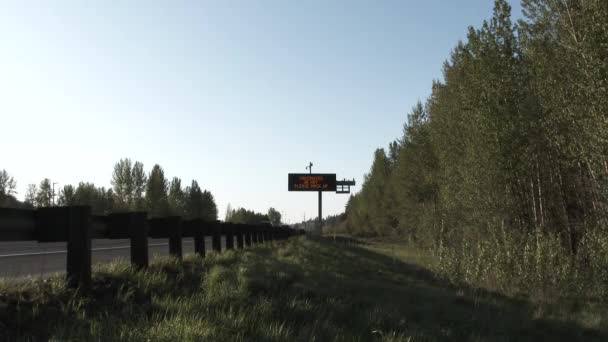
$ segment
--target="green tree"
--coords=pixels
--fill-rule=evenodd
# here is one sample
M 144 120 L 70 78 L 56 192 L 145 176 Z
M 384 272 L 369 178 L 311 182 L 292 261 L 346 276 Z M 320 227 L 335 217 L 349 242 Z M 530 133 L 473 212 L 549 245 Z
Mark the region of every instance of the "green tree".
M 38 189 L 35 194 L 34 205 L 37 207 L 50 207 L 52 199 L 52 191 L 50 179 L 46 178 L 41 181 L 38 187 Z
M 116 207 L 125 210 L 130 209 L 133 200 L 134 184 L 132 170 L 132 163 L 129 158 L 125 158 L 116 163 L 114 166 L 111 183 L 116 199 Z
M 3 170 L 0 171 L 0 196 L 13 196 L 17 194 L 16 190 L 17 184 L 13 177 L 14 176 L 9 175 L 7 171 L 3 169 Z
M 132 198 L 132 202 L 130 207 L 136 210 L 141 210 L 145 209 L 144 191 L 146 187 L 147 179 L 144 169 L 143 163 L 136 161 L 133 166 L 132 171 L 133 189 Z
M 35 206 L 36 204 L 36 199 L 38 190 L 36 184 L 28 184 L 26 191 L 25 198 L 25 203 L 26 203 L 31 206 Z
M 74 194 L 74 203 L 77 205 L 81 205 L 92 206 L 92 212 L 99 213 L 98 207 L 99 205 L 99 194 L 96 187 L 93 183 L 86 182 L 80 182 L 76 188 Z
M 218 210 L 212 195 L 208 190 L 202 191 L 197 181 L 193 180 L 190 186 L 185 189 L 185 209 L 186 217 L 191 218 L 200 218 L 207 221 L 212 221 L 217 220 Z
M 196 180 L 193 180 L 190 186 L 186 187 L 185 194 L 185 211 L 186 217 L 191 219 L 203 217 L 203 194 L 201 189 Z
M 224 221 L 227 222 L 231 222 L 231 217 L 233 213 L 233 210 L 230 203 L 228 203 L 225 214 Z
M 16 182 L 12 176 L 8 174 L 6 170 L 0 170 L 0 207 L 8 206 L 12 206 L 16 201 L 15 196 L 17 194 L 16 189 Z
M 207 221 L 212 221 L 217 220 L 218 216 L 218 210 L 213 196 L 210 191 L 204 190 L 202 194 L 202 218 Z
M 272 207 L 268 209 L 267 216 L 269 220 L 273 226 L 279 226 L 282 224 L 281 219 L 281 213 Z
M 101 214 L 107 214 L 115 210 L 115 197 L 111 188 L 106 189 L 104 186 L 96 188 L 97 195 L 97 199 L 95 209 Z
M 185 192 L 181 186 L 181 179 L 177 177 L 174 177 L 171 182 L 169 186 L 168 200 L 169 204 L 170 211 L 172 215 L 184 216 L 186 212 L 186 197 Z
M 608 8 L 603 0 L 571 1 L 523 0 L 524 17 L 516 26 L 511 21 L 511 8 L 506 0 L 495 0 L 493 17 L 478 28 L 469 28 L 466 40 L 458 43 L 443 67 L 443 80 L 433 82 L 431 95 L 425 104 L 418 103 L 409 114 L 402 139 L 389 143 L 388 155 L 381 149 L 376 150 L 370 172 L 365 176 L 361 191 L 350 199 L 347 206 L 346 228 L 353 233 L 386 235 L 395 231 L 425 245 L 462 251 L 473 241 L 483 241 L 506 232 L 516 232 L 532 236 L 538 250 L 546 234 L 556 234 L 575 256 L 581 240 L 588 230 L 597 230 L 608 223 L 608 119 L 608 95 L 605 76 L 608 72 L 608 55 L 603 47 L 608 46 Z
M 169 212 L 169 202 L 167 193 L 169 189 L 168 181 L 164 174 L 164 170 L 157 163 L 152 169 L 148 177 L 145 194 L 146 205 L 149 215 L 153 217 L 166 216 Z
M 266 214 L 258 213 L 242 208 L 233 209 L 232 214 L 230 216 L 230 222 L 234 223 L 253 224 L 259 224 L 263 222 L 268 221 L 268 217 Z
M 76 204 L 75 197 L 75 189 L 73 185 L 65 185 L 60 191 L 58 199 L 58 205 L 63 206 L 71 206 Z
M 113 187 L 113 192 L 115 196 L 115 206 L 122 210 L 143 210 L 145 207 L 144 193 L 146 185 L 147 178 L 143 167 L 143 163 L 137 161 L 133 164 L 130 158 L 125 158 L 116 163 L 113 171 L 111 183 Z
M 437 182 L 439 167 L 430 137 L 430 130 L 427 113 L 420 101 L 412 110 L 408 117 L 408 121 L 404 127 L 404 132 L 402 137 L 394 171 L 391 178 L 391 186 L 395 189 L 394 208 L 393 216 L 398 222 L 399 232 L 412 240 L 420 241 L 421 235 L 432 234 L 436 222 L 435 218 L 438 217 L 437 206 L 438 195 Z

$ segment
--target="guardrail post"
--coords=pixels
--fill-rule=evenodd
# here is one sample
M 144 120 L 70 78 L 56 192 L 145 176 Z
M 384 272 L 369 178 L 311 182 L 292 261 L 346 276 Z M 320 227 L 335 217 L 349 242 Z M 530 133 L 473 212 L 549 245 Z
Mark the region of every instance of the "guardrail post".
M 212 249 L 220 254 L 221 250 L 221 224 L 219 221 L 215 221 L 211 226 L 212 232 Z
M 69 211 L 70 207 L 45 207 L 36 209 L 35 234 L 37 242 L 59 242 L 68 241 L 69 235 Z
M 264 242 L 268 243 L 268 242 L 272 241 L 271 240 L 268 227 L 263 227 L 263 234 Z
M 147 212 L 136 212 L 134 213 L 128 213 L 128 221 L 131 251 L 131 264 L 138 268 L 147 268 L 149 263 L 148 239 Z
M 237 225 L 233 225 L 235 232 L 237 244 L 237 248 L 239 249 L 243 249 L 244 247 L 244 236 L 243 238 L 244 230 L 244 225 L 240 224 L 235 224 Z
M 234 249 L 234 226 L 230 223 L 224 223 L 223 225 L 225 229 L 226 249 Z
M 88 290 L 91 285 L 91 271 L 92 267 L 91 260 L 91 244 L 89 228 L 91 212 L 91 207 L 87 206 L 74 206 L 67 209 L 67 282 L 70 287 L 79 287 L 84 290 Z
M 205 255 L 205 232 L 206 228 L 204 223 L 200 220 L 197 220 L 192 223 L 194 231 L 194 243 L 195 253 L 202 257 L 206 256 Z
M 244 234 L 244 238 L 245 246 L 247 247 L 251 247 L 252 243 L 252 237 L 251 226 L 249 225 L 245 225 L 243 228 Z
M 171 216 L 166 219 L 167 223 L 167 227 L 169 236 L 169 251 L 170 255 L 179 258 L 177 259 L 182 259 L 182 226 L 181 217 L 177 216 Z
M 272 227 L 268 229 L 270 229 L 270 232 L 271 240 L 274 241 L 278 240 L 278 229 L 276 227 Z
M 254 245 L 258 244 L 258 240 L 257 227 L 253 225 L 249 225 L 250 235 L 251 235 L 252 245 Z

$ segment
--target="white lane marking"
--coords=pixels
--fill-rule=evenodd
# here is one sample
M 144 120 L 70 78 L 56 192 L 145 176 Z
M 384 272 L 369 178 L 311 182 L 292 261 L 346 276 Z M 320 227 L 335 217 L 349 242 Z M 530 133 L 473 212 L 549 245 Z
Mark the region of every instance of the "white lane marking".
M 40 252 L 36 253 L 28 253 L 10 254 L 0 255 L 0 258 L 11 257 L 33 256 L 42 255 L 47 255 L 67 253 L 67 250 L 61 250 L 59 251 Z M 92 248 L 91 251 L 100 251 L 111 250 L 126 249 L 130 249 L 130 246 L 116 246 L 114 247 L 110 247 Z M 169 243 L 159 243 L 155 244 L 149 244 L 148 246 L 150 247 L 167 246 Z M 183 241 L 183 243 L 193 243 L 193 241 Z

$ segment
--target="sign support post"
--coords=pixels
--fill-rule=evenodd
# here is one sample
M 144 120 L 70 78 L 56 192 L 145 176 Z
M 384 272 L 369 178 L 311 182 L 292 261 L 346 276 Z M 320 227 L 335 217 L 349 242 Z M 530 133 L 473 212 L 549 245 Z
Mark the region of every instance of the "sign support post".
M 320 235 L 322 231 L 322 225 L 323 221 L 322 216 L 322 191 L 318 191 L 318 234 Z
M 336 180 L 336 174 L 330 174 L 312 173 L 312 161 L 306 168 L 309 172 L 308 174 L 296 173 L 288 173 L 288 191 L 318 191 L 318 223 L 312 228 L 312 232 L 317 235 L 321 235 L 323 223 L 322 208 L 322 192 L 334 192 L 338 194 L 350 194 L 350 187 L 355 185 L 354 179 L 351 181 L 345 179 L 341 181 Z

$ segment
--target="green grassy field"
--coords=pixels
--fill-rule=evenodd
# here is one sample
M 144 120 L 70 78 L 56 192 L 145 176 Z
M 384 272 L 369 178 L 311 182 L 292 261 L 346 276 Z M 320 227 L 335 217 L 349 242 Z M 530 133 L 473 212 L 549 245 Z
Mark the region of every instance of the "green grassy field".
M 542 303 L 449 284 L 432 273 L 433 260 L 424 253 L 398 245 L 379 242 L 352 244 L 328 240 L 312 240 L 302 237 L 268 247 L 259 247 L 242 251 L 212 254 L 205 258 L 187 257 L 183 263 L 169 258 L 153 263 L 147 271 L 136 272 L 124 262 L 98 266 L 94 275 L 94 286 L 91 294 L 83 296 L 65 287 L 61 277 L 19 284 L 0 284 L 0 340 L 109 341 L 353 341 L 405 341 L 466 340 L 470 341 L 573 340 L 608 340 L 604 313 L 606 307 L 594 303 L 564 304 L 558 299 L 551 303 Z

